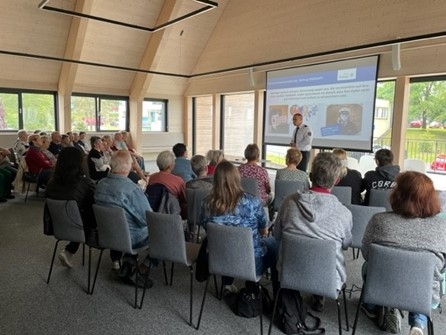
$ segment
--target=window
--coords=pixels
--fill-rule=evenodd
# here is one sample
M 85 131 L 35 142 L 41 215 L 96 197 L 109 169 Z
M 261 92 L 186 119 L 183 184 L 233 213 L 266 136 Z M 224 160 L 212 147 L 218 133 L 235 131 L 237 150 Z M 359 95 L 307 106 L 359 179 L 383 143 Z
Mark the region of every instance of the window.
M 116 131 L 126 129 L 128 129 L 128 99 L 126 98 L 97 96 L 77 95 L 73 95 L 71 98 L 71 107 L 72 129 L 74 131 Z
M 388 119 L 389 111 L 389 109 L 384 107 L 377 107 L 376 110 L 375 118 L 380 119 Z
M 7 92 L 0 92 L 0 130 L 11 130 L 26 129 L 30 131 L 37 130 L 52 130 L 56 129 L 56 97 L 55 93 L 41 93 L 26 91 L 9 91 Z
M 223 128 L 223 146 L 225 155 L 235 156 L 239 157 L 242 156 L 247 145 L 253 142 L 254 126 L 254 93 L 248 93 L 246 94 L 240 94 L 226 95 L 222 97 L 222 102 L 223 120 L 222 124 Z
M 142 122 L 142 131 L 150 131 L 167 132 L 167 122 L 166 124 L 167 116 L 167 100 L 150 99 L 146 99 L 143 101 Z
M 194 150 L 194 154 L 200 154 L 206 156 L 207 152 L 212 148 L 213 138 L 213 101 L 212 96 L 205 96 L 203 97 L 199 97 L 193 98 L 194 116 L 194 141 L 195 145 Z

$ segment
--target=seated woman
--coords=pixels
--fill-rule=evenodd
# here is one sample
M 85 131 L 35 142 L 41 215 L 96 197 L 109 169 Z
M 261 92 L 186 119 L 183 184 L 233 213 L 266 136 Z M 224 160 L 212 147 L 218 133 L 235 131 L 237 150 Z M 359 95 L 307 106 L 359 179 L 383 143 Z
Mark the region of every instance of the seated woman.
M 437 258 L 432 290 L 432 302 L 434 307 L 440 303 L 440 284 L 443 279 L 441 272 L 445 266 L 446 246 L 446 220 L 438 216 L 441 207 L 431 179 L 424 174 L 413 171 L 409 171 L 400 174 L 396 180 L 397 186 L 391 191 L 390 202 L 393 212 L 378 213 L 372 217 L 366 229 L 362 243 L 362 253 L 366 261 L 368 260 L 369 248 L 372 243 L 390 245 L 400 248 L 432 252 Z M 427 325 L 427 317 L 422 314 L 409 312 L 409 324 L 411 328 L 410 335 L 422 335 Z M 368 317 L 376 317 L 379 306 L 363 304 L 362 308 Z M 392 332 L 396 329 L 388 329 Z M 364 267 L 366 271 L 366 262 Z
M 88 155 L 88 169 L 91 180 L 92 178 L 95 182 L 107 176 L 110 169 L 109 161 L 107 161 L 107 156 L 104 156 L 103 149 L 103 143 L 101 138 L 97 136 L 93 136 L 90 138 L 91 144 L 91 149 Z
M 362 186 L 362 177 L 360 172 L 356 170 L 349 169 L 347 165 L 347 154 L 345 150 L 340 148 L 337 148 L 332 151 L 342 162 L 344 167 L 343 166 L 343 171 L 341 175 L 341 179 L 339 181 L 336 185 L 339 186 L 346 186 L 351 187 L 352 192 L 351 195 L 351 203 L 357 205 L 362 205 L 363 201 L 361 194 L 364 190 Z
M 208 163 L 208 169 L 207 174 L 209 175 L 213 175 L 217 164 L 224 159 L 224 154 L 222 150 L 209 150 L 206 156 Z
M 75 147 L 65 147 L 59 154 L 55 169 L 53 174 L 47 185 L 46 192 L 46 197 L 58 200 L 75 200 L 78 205 L 84 226 L 85 235 L 88 241 L 91 234 L 96 227 L 96 223 L 92 207 L 94 199 L 95 184 L 90 178 L 86 177 L 84 169 L 84 153 L 79 149 Z M 79 247 L 79 243 L 74 242 L 70 242 L 62 251 L 59 255 L 59 259 L 64 266 L 72 268 L 71 260 L 72 256 L 76 253 Z
M 42 145 L 41 149 L 43 154 L 50 160 L 54 167 L 56 164 L 56 162 L 57 160 L 53 153 L 48 150 L 51 140 L 48 135 L 41 135 Z
M 43 144 L 40 135 L 34 134 L 29 137 L 29 142 L 30 146 L 25 157 L 26 163 L 28 167 L 28 171 L 39 176 L 37 183 L 37 192 L 40 186 L 46 185 L 52 172 L 52 168 L 54 167 L 53 163 L 47 158 L 42 151 L 43 149 Z
M 260 150 L 257 144 L 249 144 L 246 148 L 244 153 L 247 163 L 243 164 L 239 166 L 239 170 L 241 177 L 249 177 L 257 179 L 258 183 L 258 189 L 261 200 L 263 206 L 267 206 L 272 203 L 273 197 L 271 193 L 271 189 L 269 177 L 267 170 L 261 166 L 257 165 L 260 155 Z
M 253 235 L 254 249 L 256 265 L 256 273 L 261 276 L 269 266 L 275 273 L 276 255 L 275 250 L 271 244 L 276 242 L 273 237 L 263 238 L 268 234 L 267 220 L 265 212 L 259 199 L 251 194 L 244 192 L 241 186 L 241 180 L 240 175 L 236 167 L 230 162 L 224 160 L 217 165 L 214 175 L 213 188 L 209 197 L 203 203 L 201 217 L 201 225 L 206 229 L 207 222 L 212 222 L 229 226 L 248 227 L 252 229 Z M 232 278 L 223 278 L 223 282 L 226 291 L 232 292 L 236 291 Z
M 296 148 L 291 148 L 287 150 L 286 159 L 286 163 L 287 167 L 282 169 L 278 169 L 276 175 L 276 180 L 280 180 L 297 181 L 303 182 L 305 185 L 305 189 L 310 188 L 309 178 L 306 172 L 297 169 L 298 164 L 302 161 L 302 155 L 300 151 Z

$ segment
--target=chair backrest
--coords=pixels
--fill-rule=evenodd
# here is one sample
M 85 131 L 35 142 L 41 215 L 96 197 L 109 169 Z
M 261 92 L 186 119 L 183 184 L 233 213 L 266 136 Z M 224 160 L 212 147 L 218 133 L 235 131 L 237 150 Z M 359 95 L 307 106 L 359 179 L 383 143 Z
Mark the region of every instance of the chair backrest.
M 423 160 L 417 159 L 405 159 L 403 165 L 403 171 L 415 171 L 423 173 L 426 173 L 426 164 Z
M 9 155 L 10 162 L 14 164 L 16 167 L 17 165 L 18 164 L 16 155 L 13 149 L 14 148 L 9 148 L 8 150 L 10 154 Z
M 279 211 L 280 205 L 285 197 L 298 191 L 298 190 L 302 191 L 305 189 L 305 185 L 303 182 L 297 181 L 277 180 L 276 178 L 275 183 L 275 188 L 274 209 L 275 211 Z
M 46 201 L 53 225 L 54 235 L 56 239 L 82 243 L 86 242 L 83 223 L 78 206 L 75 200 L 56 200 L 47 198 Z
M 169 261 L 178 263 L 187 264 L 186 247 L 185 239 L 181 217 L 181 215 L 156 213 L 157 212 L 146 211 L 146 216 L 148 228 L 149 240 L 149 254 L 151 258 L 165 261 Z
M 374 214 L 387 211 L 385 207 L 376 207 L 350 204 L 345 206 L 351 211 L 352 215 L 353 226 L 352 229 L 352 241 L 351 248 L 362 248 L 362 241 L 365 230 L 367 225 L 371 218 Z
M 334 186 L 331 191 L 332 194 L 336 196 L 341 203 L 345 205 L 347 204 L 351 204 L 351 198 L 352 190 L 350 186 Z
M 369 202 L 368 206 L 381 207 L 385 207 L 387 212 L 392 210 L 389 200 L 390 190 L 372 189 L 370 191 Z
M 198 189 L 186 188 L 187 210 L 187 220 L 189 224 L 199 225 L 200 217 L 201 205 L 203 200 L 209 195 L 210 191 L 206 189 Z
M 368 303 L 396 308 L 417 313 L 421 313 L 430 316 L 432 305 L 432 284 L 434 275 L 435 261 L 435 255 L 429 252 L 399 249 L 387 246 L 372 244 L 369 251 L 369 258 L 367 266 L 367 274 L 363 289 L 363 301 Z
M 323 296 L 334 299 L 338 298 L 337 286 L 336 257 L 336 243 L 332 240 L 326 240 L 311 238 L 305 236 L 287 233 L 283 233 L 281 243 L 281 257 L 280 280 L 281 288 L 286 288 Z
M 124 210 L 123 208 L 93 204 L 93 209 L 96 220 L 98 232 L 98 240 L 99 246 L 105 249 L 110 249 L 131 254 L 137 254 L 133 249 L 129 229 Z
M 209 254 L 209 272 L 212 274 L 233 277 L 250 281 L 258 281 L 256 274 L 252 229 L 245 227 L 241 227 L 227 226 L 214 223 L 207 223 L 208 250 Z
M 241 180 L 241 185 L 244 191 L 252 194 L 256 196 L 259 196 L 258 184 L 258 180 L 256 178 L 250 177 L 242 177 Z

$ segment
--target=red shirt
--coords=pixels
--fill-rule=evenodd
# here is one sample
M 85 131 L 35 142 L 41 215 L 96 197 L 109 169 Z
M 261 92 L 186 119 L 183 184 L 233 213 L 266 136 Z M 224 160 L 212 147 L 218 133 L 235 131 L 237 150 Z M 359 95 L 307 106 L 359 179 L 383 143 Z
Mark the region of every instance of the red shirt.
M 28 167 L 28 171 L 35 174 L 39 173 L 42 169 L 49 169 L 53 167 L 53 166 L 50 160 L 41 152 L 39 148 L 32 146 L 31 145 L 25 157 L 26 163 Z
M 255 164 L 246 163 L 239 166 L 239 169 L 241 177 L 247 177 L 256 178 L 258 182 L 258 186 L 259 194 L 263 204 L 265 204 L 268 200 L 268 196 L 271 191 L 269 176 L 267 170 L 264 168 Z

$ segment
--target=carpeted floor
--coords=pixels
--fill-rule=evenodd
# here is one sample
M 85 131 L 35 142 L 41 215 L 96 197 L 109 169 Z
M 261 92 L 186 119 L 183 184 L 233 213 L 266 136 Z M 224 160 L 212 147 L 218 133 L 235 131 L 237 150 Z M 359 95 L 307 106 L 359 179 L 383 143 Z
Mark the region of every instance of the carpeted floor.
M 259 334 L 259 318 L 247 319 L 235 316 L 227 302 L 217 300 L 211 284 L 200 329 L 196 331 L 187 324 L 189 313 L 189 273 L 186 267 L 176 266 L 173 286 L 165 286 L 162 267 L 154 268 L 151 276 L 155 286 L 147 292 L 143 308 L 139 311 L 132 307 L 134 292 L 133 287 L 124 284 L 111 272 L 111 263 L 106 250 L 101 266 L 97 285 L 93 296 L 86 295 L 87 277 L 87 265 L 82 266 L 82 254 L 81 250 L 73 257 L 74 266 L 71 270 L 61 266 L 56 258 L 50 284 L 46 284 L 55 238 L 42 234 L 42 216 L 44 200 L 31 195 L 26 204 L 21 196 L 0 206 L 0 235 L 2 239 L 0 246 L 0 288 L 0 334 L 179 334 Z M 321 318 L 328 335 L 338 334 L 336 303 L 327 300 L 325 313 L 317 313 Z M 360 270 L 362 260 L 353 260 L 351 249 L 346 254 L 349 277 L 348 286 L 356 285 L 361 287 Z M 358 334 L 383 334 L 361 313 Z M 194 321 L 196 322 L 205 283 L 194 282 Z M 436 334 L 446 334 L 446 317 L 434 311 L 434 323 Z M 360 292 L 356 292 L 348 300 L 350 326 L 352 323 Z M 408 334 L 407 313 L 404 314 L 402 334 Z M 269 319 L 264 317 L 265 334 L 269 325 Z M 264 284 L 271 290 L 268 280 L 264 279 Z M 282 334 L 275 326 L 273 334 Z M 99 252 L 94 251 L 94 265 Z M 59 250 L 64 246 L 62 241 Z

